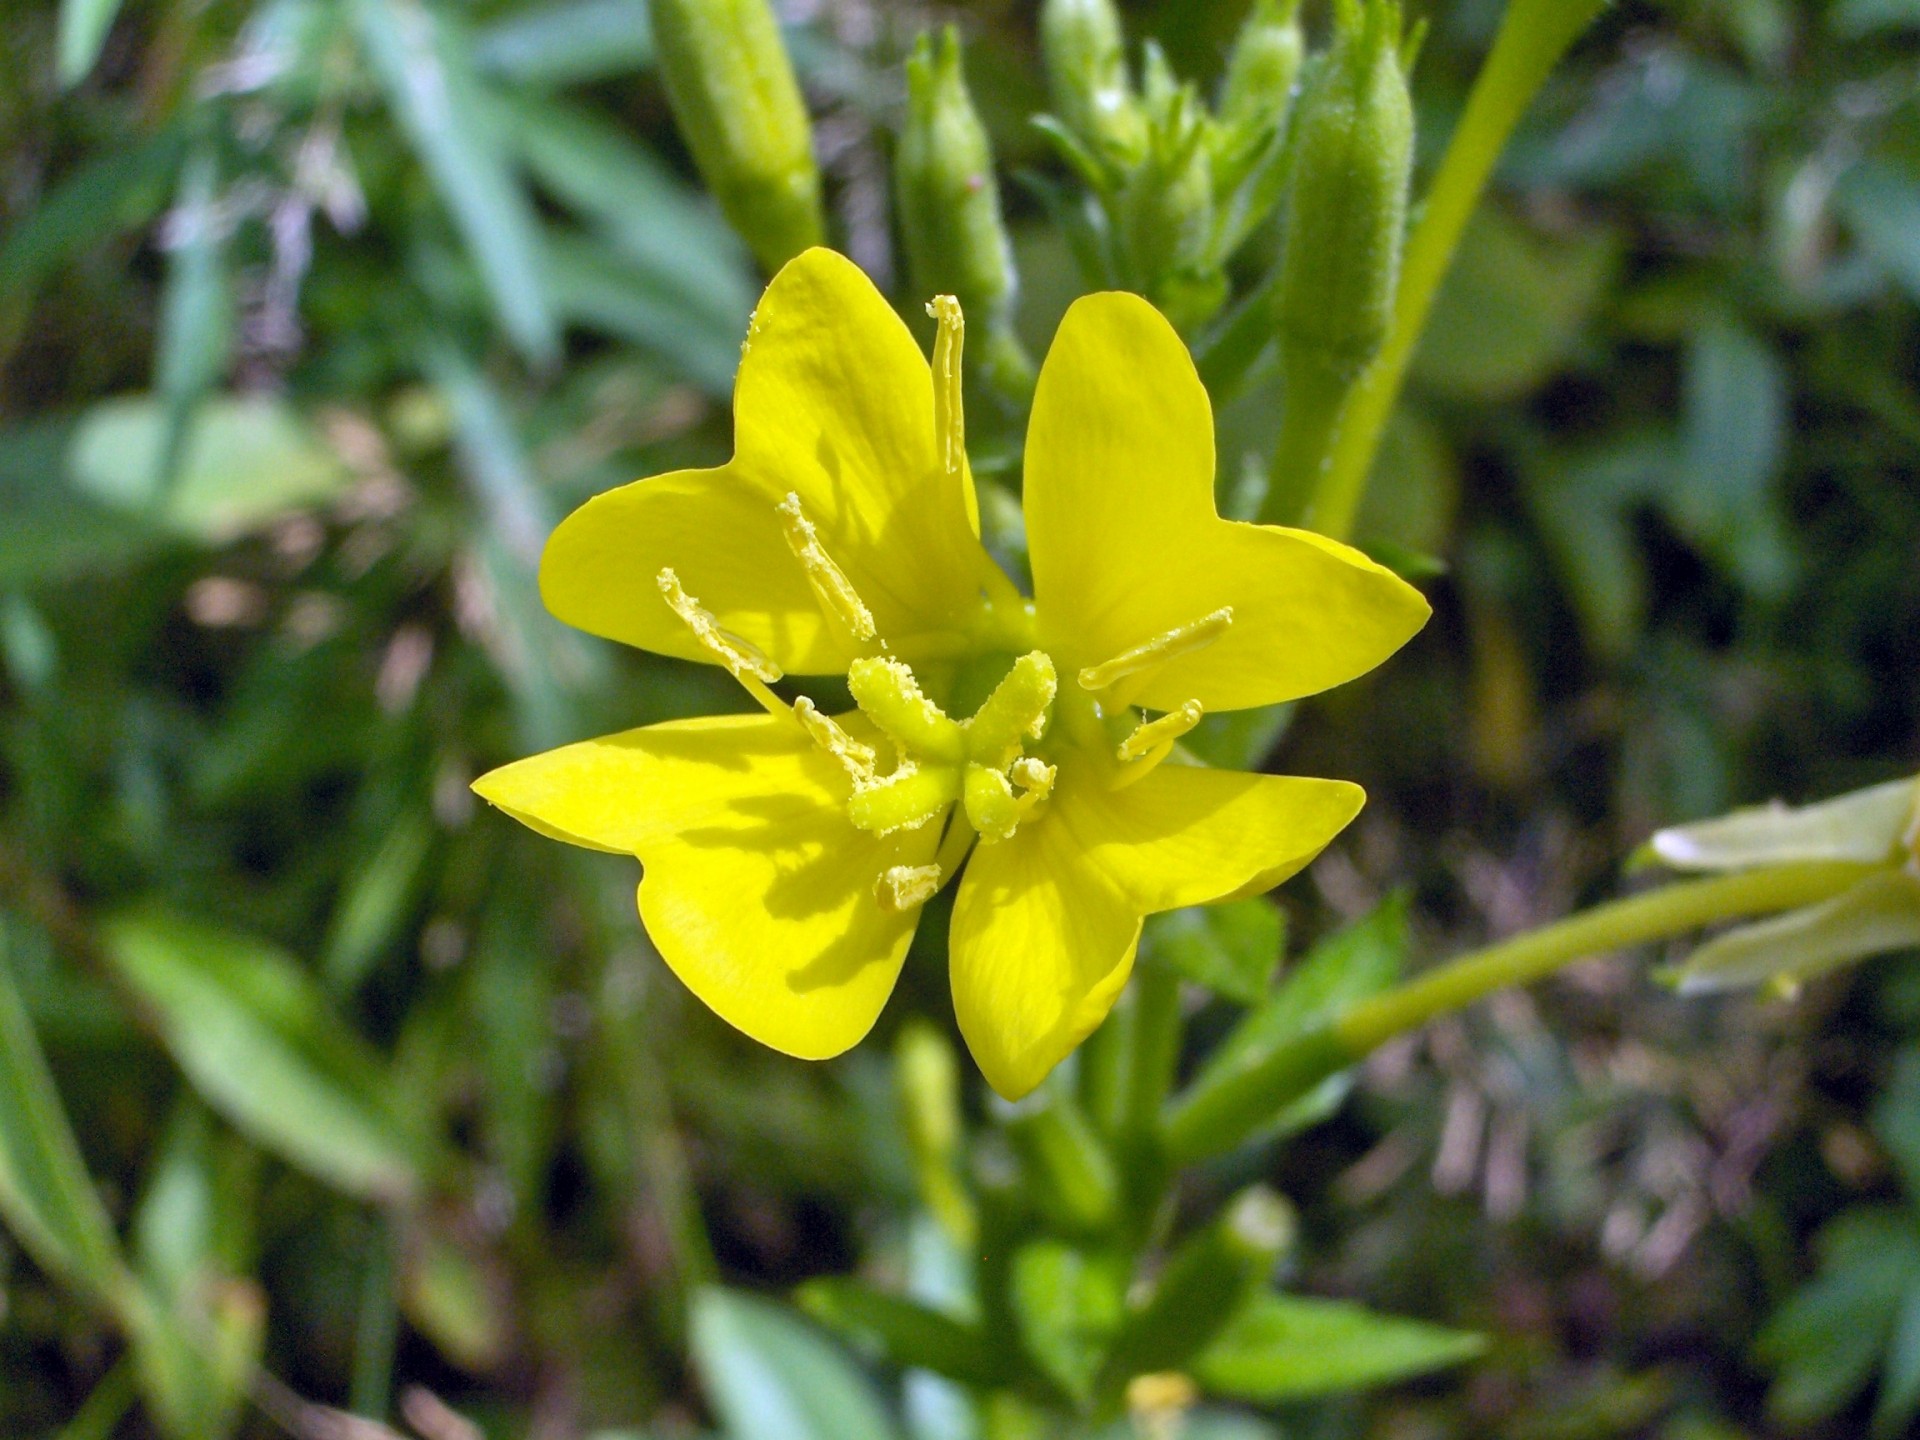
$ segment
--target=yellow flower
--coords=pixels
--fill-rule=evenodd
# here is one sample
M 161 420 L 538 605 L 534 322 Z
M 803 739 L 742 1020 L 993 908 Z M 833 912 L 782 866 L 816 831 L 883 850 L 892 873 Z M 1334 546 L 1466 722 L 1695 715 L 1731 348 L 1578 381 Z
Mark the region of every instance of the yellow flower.
M 540 575 L 545 602 L 565 622 L 649 650 L 727 666 L 766 712 L 668 723 L 568 746 L 500 768 L 475 783 L 481 796 L 548 836 L 641 859 L 641 916 L 666 963 L 718 1014 L 759 1041 L 804 1059 L 837 1055 L 866 1035 L 894 984 L 922 906 L 963 868 L 950 933 L 952 995 L 962 1032 L 987 1079 L 1004 1096 L 1025 1094 L 1103 1018 L 1126 979 L 1146 914 L 1262 892 L 1307 864 L 1357 812 L 1364 796 L 1348 782 L 1223 772 L 1186 763 L 1175 742 L 1208 711 L 1269 705 L 1335 686 L 1375 666 L 1421 627 L 1429 610 L 1417 592 L 1355 551 L 1306 532 L 1223 521 L 1214 508 L 1211 408 L 1182 341 L 1144 300 L 1117 292 L 1080 299 L 1063 320 L 1038 382 L 1026 450 L 1025 511 L 1035 593 L 1025 600 L 982 549 L 959 406 L 960 312 L 949 298 L 930 306 L 940 325 L 931 368 L 883 298 L 848 260 L 813 249 L 776 276 L 751 323 L 735 393 L 736 455 L 725 467 L 650 477 L 594 498 L 567 519 L 549 540 Z M 788 674 L 845 674 L 858 709 L 834 718 L 771 689 Z

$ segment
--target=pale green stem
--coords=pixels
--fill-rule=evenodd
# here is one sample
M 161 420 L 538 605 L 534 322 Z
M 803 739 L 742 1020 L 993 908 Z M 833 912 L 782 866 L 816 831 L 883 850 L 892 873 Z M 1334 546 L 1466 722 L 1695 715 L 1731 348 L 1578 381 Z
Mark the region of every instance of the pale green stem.
M 1345 1069 L 1387 1041 L 1504 988 L 1532 983 L 1578 960 L 1648 941 L 1680 935 L 1716 922 L 1780 912 L 1825 900 L 1843 891 L 1877 867 L 1847 862 L 1806 862 L 1675 884 L 1612 902 L 1461 957 L 1384 994 L 1355 1004 L 1293 1040 L 1232 1072 L 1203 1080 L 1175 1102 L 1167 1119 L 1167 1149 L 1177 1165 L 1223 1153 L 1259 1130 L 1285 1105 L 1328 1076 Z
M 1351 533 L 1385 423 L 1398 396 L 1411 357 L 1466 224 L 1513 129 L 1561 56 L 1604 6 L 1607 0 L 1511 0 L 1494 44 L 1424 200 L 1404 254 L 1392 326 L 1381 352 L 1353 389 L 1335 435 L 1331 460 L 1324 470 L 1306 521 L 1313 529 L 1342 540 Z

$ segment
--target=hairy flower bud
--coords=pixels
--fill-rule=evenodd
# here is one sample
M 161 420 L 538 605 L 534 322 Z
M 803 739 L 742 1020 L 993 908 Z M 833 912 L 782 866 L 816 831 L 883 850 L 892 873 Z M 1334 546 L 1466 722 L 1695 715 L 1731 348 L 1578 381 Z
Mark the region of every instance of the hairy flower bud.
M 652 0 L 651 13 L 660 65 L 676 120 L 703 177 L 732 225 L 769 272 L 823 238 L 820 186 L 807 112 L 768 0 Z
M 1137 158 L 1144 143 L 1144 125 L 1128 75 L 1122 26 L 1112 0 L 1045 0 L 1040 17 L 1042 49 L 1052 103 L 1061 121 L 1111 159 L 1124 162 Z
M 902 231 L 916 295 L 952 294 L 970 315 L 990 326 L 1003 320 L 1012 306 L 1016 281 L 1010 243 L 1005 229 L 989 140 L 965 85 L 959 37 L 951 26 L 938 37 L 921 35 L 907 64 L 908 112 L 894 162 Z
M 1223 126 L 1236 131 L 1270 133 L 1284 117 L 1303 60 L 1304 42 L 1298 19 L 1299 0 L 1255 0 L 1230 52 L 1217 114 Z
M 1289 364 L 1304 352 L 1350 379 L 1373 359 L 1388 332 L 1397 284 L 1412 161 L 1413 117 L 1401 55 L 1401 15 L 1398 0 L 1337 0 L 1334 47 L 1310 72 L 1296 114 L 1286 239 L 1276 296 L 1276 324 Z

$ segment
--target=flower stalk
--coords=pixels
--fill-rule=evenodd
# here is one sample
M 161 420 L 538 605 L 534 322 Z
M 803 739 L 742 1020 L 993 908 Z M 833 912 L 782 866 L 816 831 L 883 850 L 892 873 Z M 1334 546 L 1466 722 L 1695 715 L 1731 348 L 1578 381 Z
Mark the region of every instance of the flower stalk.
M 1533 983 L 1581 959 L 1624 947 L 1680 935 L 1717 922 L 1775 913 L 1826 900 L 1851 887 L 1875 867 L 1851 861 L 1799 862 L 1670 886 L 1608 903 L 1461 957 L 1381 995 L 1360 1002 L 1278 1048 L 1256 1056 L 1237 1069 L 1205 1079 L 1173 1103 L 1163 1132 L 1172 1164 L 1189 1164 L 1227 1151 L 1258 1130 L 1277 1111 L 1323 1079 L 1359 1061 L 1387 1041 L 1504 988 Z

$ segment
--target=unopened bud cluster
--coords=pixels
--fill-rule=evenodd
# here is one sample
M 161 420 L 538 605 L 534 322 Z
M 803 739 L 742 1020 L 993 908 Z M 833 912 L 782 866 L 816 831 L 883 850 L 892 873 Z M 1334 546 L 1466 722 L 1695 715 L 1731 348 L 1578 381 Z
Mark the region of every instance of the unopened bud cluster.
M 1287 119 L 1304 49 L 1295 0 L 1256 0 L 1234 44 L 1215 106 L 1210 108 L 1195 85 L 1177 80 L 1158 46 L 1145 44 L 1137 87 L 1128 62 L 1123 31 L 1111 0 L 1048 0 L 1041 13 L 1041 38 L 1054 113 L 1038 123 L 1092 190 L 1100 207 L 1111 282 L 1146 293 L 1180 325 L 1191 327 L 1216 312 L 1227 297 L 1226 263 L 1279 200 L 1285 176 Z

